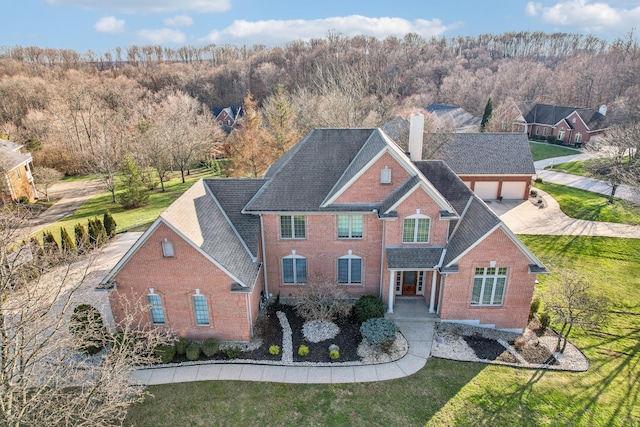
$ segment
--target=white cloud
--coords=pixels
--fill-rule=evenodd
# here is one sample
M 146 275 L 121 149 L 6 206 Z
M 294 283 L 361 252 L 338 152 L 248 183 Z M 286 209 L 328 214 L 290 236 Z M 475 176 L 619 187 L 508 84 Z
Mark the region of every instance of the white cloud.
M 637 26 L 640 22 L 640 2 L 627 0 L 618 3 L 628 4 L 632 8 L 614 7 L 607 3 L 590 0 L 566 0 L 561 1 L 550 7 L 541 7 L 537 4 L 536 11 L 540 13 L 542 21 L 564 29 L 575 29 L 588 32 L 617 34 Z M 526 12 L 528 13 L 531 2 L 527 5 Z M 610 1 L 612 5 L 616 1 Z
M 186 40 L 186 35 L 182 31 L 168 28 L 162 28 L 164 29 L 141 30 L 137 31 L 137 35 L 143 40 L 141 41 L 151 44 L 184 44 Z
M 529 16 L 537 16 L 542 7 L 540 3 L 530 2 L 528 2 L 525 9 L 525 13 Z
M 131 13 L 140 12 L 152 12 L 156 13 L 165 12 L 171 12 L 181 10 L 187 10 L 202 13 L 224 12 L 230 9 L 231 5 L 231 0 L 111 0 L 107 1 L 85 0 L 46 0 L 48 4 L 56 6 L 67 6 L 78 7 L 88 9 L 97 9 L 114 10 Z
M 176 17 L 170 18 L 164 20 L 165 25 L 173 27 L 185 27 L 193 25 L 194 22 L 192 18 L 186 15 L 177 15 Z
M 108 16 L 102 18 L 95 23 L 93 27 L 96 31 L 100 32 L 109 33 L 113 34 L 123 32 L 124 30 L 125 21 L 117 19 L 113 16 Z
M 347 36 L 366 35 L 382 38 L 392 35 L 401 37 L 410 32 L 416 33 L 424 37 L 438 36 L 448 30 L 459 27 L 461 23 L 456 23 L 447 26 L 438 19 L 429 20 L 419 19 L 411 21 L 405 19 L 388 17 L 376 18 L 371 18 L 358 15 L 312 20 L 274 20 L 254 21 L 236 20 L 229 26 L 221 30 L 212 30 L 202 41 L 213 43 L 279 44 L 298 39 L 307 40 L 313 38 L 320 38 L 326 36 L 329 31 L 335 31 Z

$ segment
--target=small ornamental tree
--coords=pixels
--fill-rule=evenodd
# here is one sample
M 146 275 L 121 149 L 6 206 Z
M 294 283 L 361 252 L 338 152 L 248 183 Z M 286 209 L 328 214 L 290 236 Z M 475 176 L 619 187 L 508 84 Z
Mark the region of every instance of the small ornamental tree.
M 61 245 L 62 253 L 65 255 L 76 254 L 76 247 L 74 241 L 69 234 L 64 226 L 61 230 Z
M 89 244 L 89 238 L 86 229 L 83 224 L 78 223 L 74 227 L 75 243 L 76 249 L 78 254 L 82 254 L 86 252 Z
M 124 159 L 121 171 L 122 175 L 121 180 L 123 190 L 120 195 L 120 203 L 127 209 L 139 207 L 145 203 L 149 196 L 147 188 L 143 181 L 138 167 L 134 160 L 130 155 L 126 155 Z
M 114 237 L 116 234 L 116 227 L 117 225 L 109 209 L 104 213 L 103 220 L 103 224 L 106 231 L 106 234 L 109 239 Z
M 490 120 L 493 112 L 493 109 L 492 100 L 490 96 L 486 104 L 481 122 L 480 128 L 481 132 L 484 132 L 486 127 Z

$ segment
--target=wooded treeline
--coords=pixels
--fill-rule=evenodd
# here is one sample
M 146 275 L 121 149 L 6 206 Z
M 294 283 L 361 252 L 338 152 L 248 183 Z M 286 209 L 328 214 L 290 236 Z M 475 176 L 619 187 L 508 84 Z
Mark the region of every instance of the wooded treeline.
M 315 126 L 378 126 L 404 111 L 434 103 L 457 105 L 480 116 L 490 96 L 497 111 L 507 100 L 525 100 L 598 109 L 601 104 L 607 104 L 612 121 L 637 120 L 640 99 L 640 47 L 632 32 L 610 43 L 592 36 L 561 33 L 521 32 L 466 37 L 425 39 L 415 34 L 381 40 L 366 36 L 347 37 L 333 32 L 320 39 L 292 42 L 283 47 L 213 45 L 172 49 L 159 46 L 131 46 L 102 53 L 28 47 L 7 47 L 0 49 L 0 125 L 3 134 L 16 142 L 42 146 L 42 154 L 34 154 L 37 162 L 51 163 L 42 159 L 73 157 L 61 170 L 74 174 L 84 167 L 111 169 L 102 158 L 125 151 L 142 161 L 144 150 L 157 154 L 158 148 L 149 149 L 152 139 L 169 138 L 185 142 L 187 131 L 199 135 L 197 153 L 219 151 L 224 135 L 207 126 L 211 106 L 239 106 L 250 91 L 260 111 L 279 88 L 283 89 L 296 133 L 303 134 Z

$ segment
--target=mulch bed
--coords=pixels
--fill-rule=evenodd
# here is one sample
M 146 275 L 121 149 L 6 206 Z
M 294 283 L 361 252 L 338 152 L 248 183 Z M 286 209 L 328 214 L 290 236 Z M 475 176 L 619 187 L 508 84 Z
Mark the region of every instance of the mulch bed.
M 495 340 L 475 335 L 463 337 L 465 341 L 474 352 L 478 358 L 488 360 L 500 360 L 505 362 L 516 363 L 517 360 L 505 347 Z
M 557 363 L 556 359 L 552 355 L 548 348 L 543 345 L 528 344 L 521 348 L 515 347 L 516 351 L 529 363 L 536 364 L 543 364 L 552 365 Z

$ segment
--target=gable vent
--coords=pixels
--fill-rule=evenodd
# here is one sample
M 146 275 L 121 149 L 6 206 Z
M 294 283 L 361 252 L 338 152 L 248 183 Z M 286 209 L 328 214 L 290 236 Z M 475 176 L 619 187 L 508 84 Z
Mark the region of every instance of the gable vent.
M 389 169 L 386 165 L 385 168 L 381 170 L 380 181 L 381 184 L 391 184 L 391 169 Z

